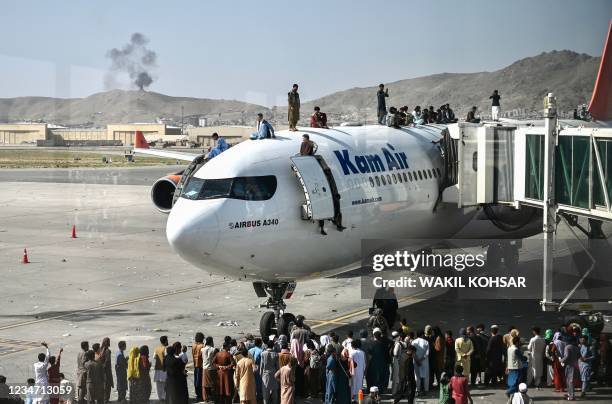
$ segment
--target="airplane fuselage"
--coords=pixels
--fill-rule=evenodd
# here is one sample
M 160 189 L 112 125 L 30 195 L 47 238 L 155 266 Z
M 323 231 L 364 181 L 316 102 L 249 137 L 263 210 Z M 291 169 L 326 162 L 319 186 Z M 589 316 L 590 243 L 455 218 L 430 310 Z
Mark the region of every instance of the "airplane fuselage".
M 166 237 L 180 256 L 194 265 L 211 272 L 249 281 L 271 281 L 296 280 L 334 274 L 358 267 L 361 259 L 361 242 L 366 239 L 419 239 L 450 238 L 466 226 L 474 217 L 476 209 L 458 209 L 455 205 L 441 204 L 434 210 L 444 172 L 440 150 L 434 142 L 442 138 L 443 124 L 397 129 L 379 126 L 341 127 L 330 129 L 301 128 L 298 132 L 279 131 L 275 139 L 247 140 L 214 158 L 195 173 L 193 183 L 216 179 L 275 178 L 276 186 L 272 196 L 265 200 L 248 200 L 229 197 L 211 197 L 204 199 L 179 198 L 169 214 Z M 304 132 L 319 146 L 316 154 L 322 156 L 332 172 L 340 197 L 343 231 L 339 231 L 329 220 L 325 222 L 326 235 L 322 235 L 316 221 L 302 220 L 301 207 L 305 199 L 305 194 L 291 167 L 291 157 L 298 153 Z M 216 186 L 224 187 L 221 180 Z

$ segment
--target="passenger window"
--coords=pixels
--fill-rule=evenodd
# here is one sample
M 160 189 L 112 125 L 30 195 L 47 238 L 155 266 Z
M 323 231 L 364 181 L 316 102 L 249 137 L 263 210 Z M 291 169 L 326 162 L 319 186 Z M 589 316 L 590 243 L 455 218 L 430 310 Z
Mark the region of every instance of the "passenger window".
M 402 173 L 404 181 L 404 182 L 408 182 L 408 180 L 406 172 L 405 172 L 403 173 Z
M 441 172 L 439 168 L 436 168 L 436 170 L 438 174 L 439 177 L 443 177 L 442 176 Z
M 419 179 L 419 180 L 423 180 L 423 176 L 421 170 L 419 170 L 417 171 Z
M 383 175 L 381 175 L 381 181 L 383 186 L 384 186 L 386 185 L 385 176 Z
M 430 169 L 427 169 L 427 173 L 428 173 L 430 179 L 434 177 L 433 176 L 432 173 Z
M 387 179 L 390 186 L 392 184 L 392 180 L 390 175 L 388 173 L 387 175 Z
M 400 183 L 404 182 L 402 180 L 402 173 L 398 173 L 397 176 L 398 179 Z
M 369 177 L 369 180 L 371 187 L 374 187 L 375 185 L 374 181 L 372 177 Z
M 411 183 L 413 180 L 413 178 L 411 172 L 408 172 L 408 177 Z
M 397 184 L 397 177 L 395 173 L 392 174 L 392 175 L 394 183 L 395 184 Z
M 375 176 L 376 186 L 380 186 L 381 185 L 380 182 L 379 177 L 377 176 Z

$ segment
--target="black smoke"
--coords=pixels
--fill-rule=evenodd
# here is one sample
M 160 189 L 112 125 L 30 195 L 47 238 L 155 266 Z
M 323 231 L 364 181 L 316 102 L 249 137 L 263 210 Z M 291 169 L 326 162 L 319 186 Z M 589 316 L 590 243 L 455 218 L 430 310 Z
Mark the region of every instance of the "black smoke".
M 132 81 L 138 88 L 142 90 L 151 85 L 153 81 L 150 71 L 156 67 L 157 54 L 153 51 L 147 48 L 149 41 L 142 33 L 133 33 L 129 43 L 125 44 L 121 49 L 114 48 L 107 52 L 107 56 L 111 61 L 110 73 L 106 81 L 107 87 L 111 87 L 116 73 L 127 73 Z

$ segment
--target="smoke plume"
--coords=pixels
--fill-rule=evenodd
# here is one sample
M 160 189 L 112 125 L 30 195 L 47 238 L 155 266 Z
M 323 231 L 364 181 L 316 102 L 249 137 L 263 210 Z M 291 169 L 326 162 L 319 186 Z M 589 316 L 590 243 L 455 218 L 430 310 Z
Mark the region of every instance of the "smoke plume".
M 129 43 L 125 44 L 121 49 L 114 48 L 107 52 L 107 56 L 111 61 L 110 73 L 106 79 L 107 87 L 111 87 L 114 81 L 114 75 L 118 73 L 127 73 L 132 81 L 132 83 L 142 90 L 151 85 L 153 81 L 150 71 L 156 66 L 157 53 L 147 48 L 149 40 L 142 33 L 133 33 Z

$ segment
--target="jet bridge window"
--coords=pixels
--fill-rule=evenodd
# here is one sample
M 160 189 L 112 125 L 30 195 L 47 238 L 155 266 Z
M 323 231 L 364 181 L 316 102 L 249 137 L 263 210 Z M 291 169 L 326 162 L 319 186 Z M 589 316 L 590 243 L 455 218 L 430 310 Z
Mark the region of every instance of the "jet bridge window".
M 258 201 L 270 199 L 276 191 L 277 183 L 275 176 L 258 176 L 254 177 L 242 177 L 222 179 L 202 179 L 192 177 L 187 184 L 181 196 L 187 199 L 196 200 L 202 200 L 224 198 Z

